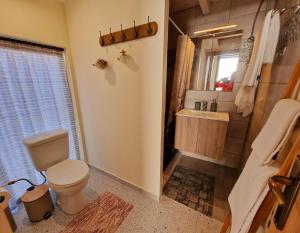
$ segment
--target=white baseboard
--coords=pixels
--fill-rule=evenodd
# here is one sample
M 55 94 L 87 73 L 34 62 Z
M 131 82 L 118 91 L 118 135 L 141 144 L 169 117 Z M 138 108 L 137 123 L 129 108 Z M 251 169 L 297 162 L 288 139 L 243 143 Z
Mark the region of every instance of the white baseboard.
M 89 164 L 87 164 L 91 167 L 101 172 L 115 180 L 136 190 L 143 193 L 144 194 L 148 197 L 158 202 L 160 201 L 160 196 L 155 195 L 134 184 L 121 178 L 102 168 L 100 168 L 96 166 Z

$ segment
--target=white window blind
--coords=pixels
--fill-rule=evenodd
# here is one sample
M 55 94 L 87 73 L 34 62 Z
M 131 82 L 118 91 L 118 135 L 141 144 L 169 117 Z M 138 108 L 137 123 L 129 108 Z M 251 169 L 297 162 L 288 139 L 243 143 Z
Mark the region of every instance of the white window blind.
M 7 183 L 10 179 L 26 178 L 36 183 L 42 180 L 40 175 L 35 170 L 28 153 L 22 141 L 26 137 L 49 130 L 61 128 L 67 129 L 69 134 L 69 140 L 70 158 L 75 159 L 79 158 L 79 150 L 71 97 L 66 74 L 64 56 L 64 52 L 60 50 L 0 39 L 0 185 Z M 14 198 L 20 197 L 29 185 L 23 182 L 20 182 L 8 187 Z

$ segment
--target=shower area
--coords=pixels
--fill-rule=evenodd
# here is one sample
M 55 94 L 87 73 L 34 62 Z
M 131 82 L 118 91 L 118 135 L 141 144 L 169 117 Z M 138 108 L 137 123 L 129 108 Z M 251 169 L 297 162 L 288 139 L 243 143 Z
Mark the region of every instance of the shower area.
M 242 117 L 236 110 L 234 102 L 250 58 L 255 34 L 265 15 L 274 2 L 257 0 L 249 2 L 245 0 L 241 1 L 228 0 L 186 1 L 185 3 L 174 0 L 170 0 L 168 47 L 165 123 L 164 157 L 163 164 L 164 173 L 163 180 L 163 194 L 168 197 L 206 215 L 223 221 L 229 208 L 227 199 L 238 177 L 239 172 L 243 165 L 244 146 L 251 117 Z M 212 147 L 223 148 L 216 154 L 209 156 L 203 153 L 196 153 L 178 148 L 180 143 L 176 142 L 176 132 L 179 124 L 176 120 L 182 111 L 186 113 L 205 115 L 205 117 L 216 116 L 224 116 L 224 132 L 216 134 L 216 138 L 206 141 Z M 213 135 L 206 135 L 205 130 L 200 130 L 197 134 L 193 134 L 194 123 L 193 116 L 181 129 L 187 132 L 181 138 L 184 144 L 192 144 L 199 136 L 210 139 Z M 206 1 L 207 5 L 202 5 L 198 3 Z

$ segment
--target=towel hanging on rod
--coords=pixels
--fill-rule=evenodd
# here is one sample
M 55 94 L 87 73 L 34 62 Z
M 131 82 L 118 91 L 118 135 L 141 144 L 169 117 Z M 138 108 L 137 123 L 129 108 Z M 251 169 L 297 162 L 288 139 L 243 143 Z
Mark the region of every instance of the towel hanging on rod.
M 237 111 L 242 114 L 243 117 L 245 117 L 252 113 L 254 107 L 255 95 L 257 86 L 259 81 L 259 77 L 261 70 L 263 64 L 269 64 L 273 63 L 275 53 L 279 35 L 280 27 L 280 20 L 279 13 L 276 13 L 272 18 L 271 15 L 273 11 L 271 9 L 267 14 L 265 18 L 264 22 L 257 34 L 257 37 L 254 44 L 253 51 L 251 55 L 250 61 L 245 74 L 241 85 L 236 96 L 235 103 L 237 107 Z

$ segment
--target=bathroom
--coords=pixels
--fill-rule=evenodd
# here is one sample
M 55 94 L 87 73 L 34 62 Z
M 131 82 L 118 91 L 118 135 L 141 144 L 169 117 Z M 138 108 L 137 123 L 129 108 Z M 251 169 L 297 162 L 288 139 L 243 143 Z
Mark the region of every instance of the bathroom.
M 254 110 L 253 114 L 242 113 L 236 104 L 236 98 L 244 77 L 251 54 L 251 40 L 257 32 L 267 12 L 275 6 L 286 6 L 282 1 L 211 1 L 209 6 L 200 4 L 201 11 L 199 11 L 199 1 L 178 1 L 174 0 L 170 2 L 169 21 L 168 56 L 166 104 L 165 119 L 164 170 L 163 193 L 170 198 L 213 218 L 223 221 L 230 212 L 228 197 L 234 186 L 251 152 L 251 144 L 268 117 L 273 106 L 283 92 L 286 82 L 277 81 L 269 87 L 264 83 L 258 85 L 265 86 L 262 94 L 258 88 L 256 106 L 264 109 Z M 298 53 L 294 52 L 287 64 L 275 64 L 285 68 L 288 73 L 285 74 L 288 78 L 292 71 L 286 68 L 293 59 L 293 65 L 297 63 Z M 260 106 L 261 102 L 265 102 L 266 106 Z M 288 17 L 282 13 L 283 18 Z M 271 99 L 267 95 L 271 93 Z M 293 49 L 298 48 L 295 44 Z M 187 35 L 187 39 L 183 38 Z
M 168 56 L 172 63 L 168 68 L 167 78 L 173 77 L 174 71 L 177 36 L 182 35 L 179 30 L 187 33 L 194 45 L 194 55 L 191 67 L 191 73 L 183 105 L 185 109 L 198 109 L 225 113 L 224 130 L 216 132 L 216 137 L 213 132 L 216 126 L 212 125 L 209 129 L 203 129 L 203 138 L 208 135 L 213 138 L 201 142 L 206 145 L 212 141 L 216 143 L 218 138 L 219 144 L 210 143 L 212 147 L 220 147 L 221 152 L 196 150 L 191 147 L 197 147 L 192 141 L 190 145 L 183 145 L 185 142 L 179 142 L 177 155 L 169 151 L 165 154 L 166 164 L 170 160 L 167 156 L 174 157 L 167 171 L 173 171 L 177 163 L 183 166 L 206 174 L 215 181 L 214 196 L 208 205 L 213 206 L 209 214 L 223 222 L 228 208 L 226 200 L 238 176 L 242 158 L 244 145 L 250 120 L 250 116 L 242 117 L 237 111 L 234 101 L 246 68 L 246 58 L 238 59 L 241 53 L 240 49 L 250 36 L 259 2 L 242 2 L 230 1 L 212 2 L 210 6 L 211 11 L 203 16 L 198 12 L 199 4 L 191 5 L 181 4 L 177 1 L 170 1 L 170 18 L 175 24 L 169 23 Z M 259 11 L 253 31 L 261 23 L 270 3 L 266 1 Z M 201 30 L 216 28 L 220 26 L 228 26 L 223 31 L 217 30 L 215 34 L 207 35 L 202 35 Z M 224 77 L 230 78 L 231 82 L 223 87 L 217 87 L 217 81 Z M 187 137 L 183 132 L 178 132 L 176 127 L 176 132 L 171 132 L 174 136 L 176 146 L 176 138 Z M 167 90 L 172 88 L 172 81 L 167 81 Z M 196 137 L 192 135 L 186 140 L 191 140 Z M 165 143 L 168 142 L 169 135 L 166 135 Z M 193 134 L 190 129 L 188 134 Z M 191 124 L 192 128 L 197 126 Z M 179 118 L 175 119 L 176 124 Z M 230 67 L 226 71 L 226 66 Z M 164 168 L 168 166 L 164 163 Z
M 265 140 L 264 134 L 278 109 L 291 103 L 280 115 L 284 119 L 292 120 L 291 114 L 298 114 L 300 65 L 299 2 L 295 0 L 130 0 L 0 0 L 0 233 L 23 232 L 108 232 L 131 232 L 238 233 L 263 232 L 272 233 L 285 232 L 296 233 L 300 226 L 292 220 L 297 219 L 299 196 L 294 191 L 295 206 L 291 200 L 283 225 L 275 221 L 282 206 L 270 201 L 266 212 L 259 209 L 262 201 L 274 196 L 283 204 L 287 199 L 276 185 L 275 169 L 261 174 L 258 184 L 251 183 L 254 171 L 268 167 L 260 164 L 250 169 L 258 139 Z M 275 37 L 264 40 L 275 46 L 272 62 L 263 63 L 253 87 L 256 95 L 248 112 L 242 111 L 236 96 L 243 97 L 246 77 L 262 39 L 258 39 L 268 19 L 271 26 Z M 292 166 L 288 161 L 296 153 L 298 123 L 276 119 L 277 128 L 291 130 L 278 156 L 285 168 L 277 173 L 289 184 L 283 177 Z M 253 192 L 259 199 L 244 198 L 247 190 L 260 190 L 263 186 L 268 192 L 267 196 Z M 265 145 L 281 145 L 277 130 Z M 275 178 L 268 185 L 266 178 Z M 282 154 L 289 152 L 286 161 Z M 286 104 L 282 99 L 292 100 Z

